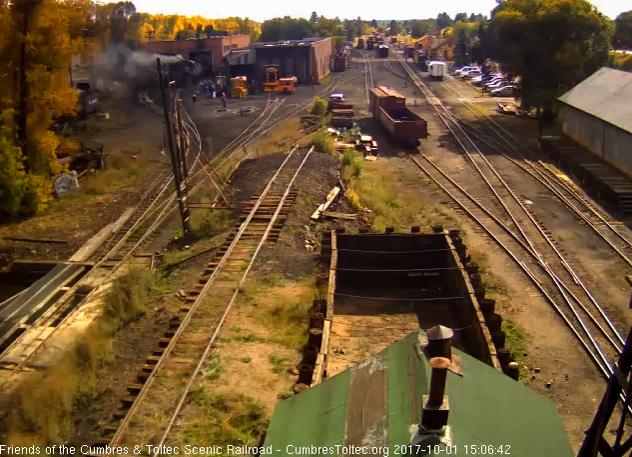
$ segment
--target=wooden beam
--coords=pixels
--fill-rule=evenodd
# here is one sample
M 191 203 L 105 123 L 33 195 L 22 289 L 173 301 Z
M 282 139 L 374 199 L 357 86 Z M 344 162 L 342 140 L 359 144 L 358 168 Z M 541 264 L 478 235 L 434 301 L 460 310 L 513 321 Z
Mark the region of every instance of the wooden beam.
M 21 237 L 10 236 L 6 237 L 3 237 L 4 240 L 15 241 L 29 242 L 36 243 L 42 243 L 63 244 L 68 244 L 68 240 L 50 239 L 41 238 L 25 237 Z
M 128 207 L 115 222 L 104 227 L 69 258 L 69 261 L 74 262 L 84 262 L 113 234 L 120 230 L 121 228 L 130 217 L 134 211 L 135 207 Z
M 336 218 L 348 220 L 356 220 L 357 218 L 357 214 L 351 214 L 335 212 L 322 211 L 321 214 L 326 217 Z
M 341 192 L 341 188 L 337 186 L 331 190 L 326 199 L 325 203 L 321 204 L 317 210 L 312 214 L 311 219 L 318 220 L 321 216 L 323 211 L 326 211 Z

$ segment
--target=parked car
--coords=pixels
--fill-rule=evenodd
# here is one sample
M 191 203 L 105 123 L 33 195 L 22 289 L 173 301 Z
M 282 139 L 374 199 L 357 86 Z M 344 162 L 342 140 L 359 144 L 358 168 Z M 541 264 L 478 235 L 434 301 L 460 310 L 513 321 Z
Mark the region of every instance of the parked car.
M 484 83 L 490 82 L 492 80 L 496 78 L 502 78 L 502 75 L 498 74 L 489 74 L 483 76 L 482 79 Z
M 508 85 L 495 89 L 490 92 L 490 96 L 499 96 L 506 97 L 513 96 L 516 89 L 517 88 L 513 85 Z
M 494 83 L 489 83 L 485 85 L 485 91 L 489 91 L 500 88 L 507 84 L 506 80 L 501 79 L 499 80 L 492 82 Z
M 504 80 L 503 79 L 503 78 L 499 76 L 496 76 L 484 82 L 483 86 L 485 87 L 496 84 L 497 83 Z
M 477 70 L 480 68 L 473 66 L 464 66 L 459 69 L 455 70 L 454 73 L 456 76 L 460 76 L 463 73 L 472 70 Z
M 481 71 L 477 69 L 473 70 L 470 70 L 464 73 L 462 72 L 460 76 L 462 80 L 463 79 L 469 79 L 482 75 Z

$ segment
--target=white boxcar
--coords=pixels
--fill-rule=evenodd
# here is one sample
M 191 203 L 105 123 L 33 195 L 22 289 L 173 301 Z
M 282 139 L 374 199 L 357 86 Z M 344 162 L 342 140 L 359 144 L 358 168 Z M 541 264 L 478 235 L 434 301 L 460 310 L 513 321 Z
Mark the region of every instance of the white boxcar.
M 437 79 L 442 79 L 447 73 L 447 66 L 445 62 L 437 61 L 433 61 L 428 64 L 428 70 L 431 77 Z

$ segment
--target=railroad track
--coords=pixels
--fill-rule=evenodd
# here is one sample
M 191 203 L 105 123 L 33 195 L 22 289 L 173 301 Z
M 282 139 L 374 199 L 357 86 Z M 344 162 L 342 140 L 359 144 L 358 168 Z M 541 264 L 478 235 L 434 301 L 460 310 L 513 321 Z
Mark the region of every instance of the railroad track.
M 58 331 L 72 323 L 82 305 L 94 297 L 97 290 L 109 280 L 118 269 L 161 225 L 177 207 L 175 191 L 167 192 L 174 179 L 168 172 L 158 178 L 155 186 L 140 197 L 139 203 L 122 229 L 112 236 L 91 260 L 96 262 L 79 282 L 66 290 L 65 294 L 61 297 L 27 329 L 21 328 L 22 333 L 0 354 L 0 368 L 10 371 L 4 382 L 34 362 L 38 354 Z M 274 116 L 283 103 L 282 99 L 269 97 L 268 103 L 257 118 L 242 131 L 240 135 L 211 160 L 204 154 L 199 133 L 189 114 L 184 110 L 184 127 L 188 135 L 190 149 L 186 156 L 194 159 L 189 169 L 188 192 L 193 192 L 208 180 L 216 180 L 219 193 L 227 188 L 217 168 L 227 163 L 231 165 L 230 173 L 238 166 L 240 161 L 229 162 L 242 148 L 249 145 L 290 117 L 305 109 L 314 97 L 275 118 Z M 322 90 L 317 95 L 328 93 L 340 85 L 362 74 L 362 72 L 348 78 L 335 78 Z M 142 93 L 139 101 L 158 114 L 162 114 L 162 109 Z
M 369 96 L 370 89 L 374 87 L 373 69 L 371 65 L 369 57 L 372 52 L 364 51 L 363 54 L 365 65 L 365 91 L 366 95 L 367 103 L 370 103 L 370 94 Z
M 497 166 L 490 162 L 477 145 L 477 140 L 437 98 L 406 63 L 400 60 L 402 67 L 410 79 L 419 89 L 452 134 L 464 152 L 463 156 L 465 173 L 475 172 L 484 184 L 468 191 L 428 156 L 422 154 L 422 161 L 412 158 L 415 162 L 433 182 L 451 197 L 461 210 L 478 223 L 519 266 L 531 280 L 537 290 L 545 297 L 579 341 L 604 377 L 611 375 L 611 366 L 623 343 L 622 336 L 557 245 L 550 231 L 530 213 L 524 202 L 516 194 Z
M 241 223 L 229 237 L 218 258 L 208 264 L 195 289 L 189 293 L 182 308 L 183 316 L 159 342 L 160 348 L 148 358 L 138 377 L 138 383 L 128 386 L 129 397 L 122 400 L 122 410 L 115 415 L 113 422 L 104 427 L 104 437 L 95 445 L 124 446 L 132 450 L 138 443 L 159 446 L 165 443 L 174 425 L 190 389 L 203 366 L 210 350 L 264 243 L 280 229 L 279 225 L 289 210 L 291 202 L 295 195 L 291 190 L 294 182 L 314 148 L 300 149 L 295 145 L 260 195 L 245 205 Z
M 3 374 L 4 381 L 0 385 L 0 389 L 16 374 L 28 367 L 46 366 L 38 360 L 38 355 L 55 334 L 72 324 L 83 304 L 95 298 L 101 287 L 111 279 L 120 266 L 137 251 L 142 244 L 150 238 L 164 220 L 169 206 L 175 199 L 175 192 L 169 196 L 168 190 L 174 180 L 171 173 L 166 171 L 157 176 L 154 185 L 140 196 L 138 203 L 121 229 L 115 233 L 87 259 L 92 265 L 81 279 L 73 285 L 65 288 L 64 293 L 48 305 L 47 309 L 34 319 L 28 318 L 29 325 L 23 324 L 17 330 L 20 334 L 0 353 L 0 368 L 9 372 Z M 199 137 L 194 134 L 190 144 L 199 147 Z M 186 126 L 194 133 L 198 130 L 190 124 Z
M 510 133 L 491 117 L 480 107 L 470 101 L 447 82 L 442 85 L 460 99 L 458 100 L 486 126 L 484 132 L 457 116 L 458 122 L 466 129 L 481 143 L 489 147 L 520 169 L 529 174 L 532 178 L 551 192 L 559 199 L 600 238 L 628 265 L 632 267 L 632 243 L 629 231 L 621 224 L 591 202 L 587 196 L 567 182 L 557 170 L 546 164 L 529 150 L 524 148 Z

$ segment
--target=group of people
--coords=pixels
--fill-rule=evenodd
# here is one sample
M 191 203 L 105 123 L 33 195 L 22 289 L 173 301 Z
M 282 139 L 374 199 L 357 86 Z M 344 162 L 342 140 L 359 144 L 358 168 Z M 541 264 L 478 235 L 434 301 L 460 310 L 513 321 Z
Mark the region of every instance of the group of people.
M 227 97 L 225 92 L 220 92 L 218 87 L 217 87 L 212 83 L 208 83 L 204 82 L 199 85 L 200 89 L 200 93 L 205 93 L 207 98 L 220 98 L 222 102 L 223 107 L 226 108 L 227 102 Z M 194 105 L 197 101 L 197 96 L 198 92 L 193 92 L 192 98 Z

